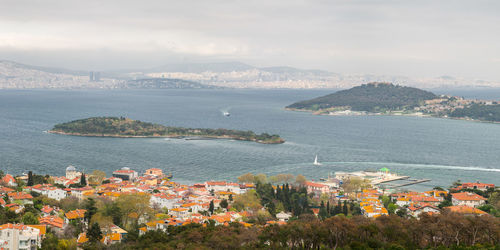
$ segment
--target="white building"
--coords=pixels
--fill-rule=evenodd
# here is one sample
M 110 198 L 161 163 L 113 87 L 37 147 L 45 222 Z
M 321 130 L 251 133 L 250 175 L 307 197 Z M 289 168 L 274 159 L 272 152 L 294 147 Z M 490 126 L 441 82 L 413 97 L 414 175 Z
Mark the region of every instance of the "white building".
M 0 249 L 29 249 L 35 250 L 41 246 L 40 231 L 39 229 L 31 227 L 21 224 L 12 224 L 4 224 L 0 226 Z
M 54 187 L 51 187 L 46 189 L 46 194 L 49 198 L 54 199 L 58 201 L 62 200 L 62 199 L 66 198 L 67 194 L 67 193 L 65 190 Z
M 127 167 L 124 167 L 119 170 L 114 171 L 112 174 L 113 177 L 119 178 L 125 181 L 131 181 L 135 180 L 138 176 L 138 173 L 135 171 Z
M 161 208 L 164 208 L 171 209 L 175 207 L 175 204 L 181 200 L 181 198 L 175 195 L 170 195 L 163 193 L 156 193 L 158 194 L 153 194 L 150 199 L 150 202 L 151 206 L 157 206 Z
M 207 181 L 206 183 L 205 181 L 205 186 L 208 191 L 212 191 L 217 192 L 223 191 L 232 192 L 236 194 L 241 194 L 246 192 L 246 189 L 241 189 L 239 184 L 237 183 L 233 183 L 222 181 Z
M 465 192 L 462 192 L 458 193 L 453 193 L 452 196 L 452 202 L 454 206 L 459 206 L 463 205 L 471 207 L 477 207 L 482 205 L 485 204 L 486 198 L 474 193 Z
M 81 176 L 82 174 L 82 173 L 77 171 L 75 167 L 71 165 L 69 165 L 66 169 L 66 178 L 69 179 L 73 179 Z

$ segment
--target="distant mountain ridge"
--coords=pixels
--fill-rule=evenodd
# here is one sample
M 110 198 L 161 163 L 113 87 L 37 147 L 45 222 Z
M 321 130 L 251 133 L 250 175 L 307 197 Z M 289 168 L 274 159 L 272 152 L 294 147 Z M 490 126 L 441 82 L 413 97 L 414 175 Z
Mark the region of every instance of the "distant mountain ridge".
M 308 100 L 295 103 L 286 107 L 290 109 L 298 109 L 315 111 L 323 109 L 328 109 L 338 107 L 345 107 L 350 110 L 357 111 L 378 112 L 384 110 L 396 110 L 414 107 L 420 105 L 423 101 L 437 98 L 437 96 L 431 92 L 415 88 L 396 85 L 389 83 L 369 83 L 346 90 L 339 91 L 328 95 Z
M 500 81 L 491 81 L 448 76 L 443 76 L 423 78 L 413 78 L 402 76 L 359 74 L 341 74 L 323 70 L 307 69 L 302 69 L 286 66 L 258 67 L 236 61 L 205 63 L 172 63 L 147 69 L 134 69 L 96 72 L 100 79 L 96 81 L 89 80 L 90 71 L 74 70 L 55 67 L 48 67 L 36 66 L 4 60 L 0 60 L 0 89 L 66 88 L 70 89 L 87 88 L 102 88 L 107 89 L 128 88 L 126 83 L 131 80 L 164 78 L 169 79 L 180 79 L 198 83 L 202 85 L 229 88 L 283 88 L 306 89 L 317 88 L 344 89 L 370 82 L 393 82 L 410 86 L 417 86 L 421 88 L 454 87 L 500 87 Z M 199 88 L 190 84 L 186 84 L 191 88 Z M 162 88 L 167 85 L 163 84 L 156 84 Z M 169 88 L 173 87 L 178 88 L 169 83 Z M 150 88 L 151 84 L 146 86 Z

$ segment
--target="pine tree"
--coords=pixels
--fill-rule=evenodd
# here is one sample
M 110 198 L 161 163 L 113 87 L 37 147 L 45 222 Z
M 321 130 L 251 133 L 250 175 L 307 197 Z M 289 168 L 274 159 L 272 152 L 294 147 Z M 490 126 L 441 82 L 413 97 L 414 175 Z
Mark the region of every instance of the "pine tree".
M 348 215 L 348 211 L 347 202 L 348 201 L 344 200 L 343 207 L 343 214 L 347 216 Z
M 214 210 L 214 204 L 213 200 L 211 200 L 209 206 L 209 210 L 210 214 L 213 214 Z
M 330 203 L 328 199 L 326 209 L 328 214 L 330 215 L 331 213 L 330 207 Z
M 81 175 L 80 184 L 82 186 L 87 186 L 87 183 L 85 174 L 84 173 Z
M 228 207 L 228 203 L 226 199 L 223 199 L 220 203 L 220 207 L 224 208 L 225 209 Z
M 102 237 L 102 233 L 99 224 L 96 222 L 92 224 L 87 231 L 86 237 L 87 236 L 89 240 L 89 241 L 93 243 L 98 242 L 100 241 Z
M 27 186 L 33 186 L 34 184 L 32 171 L 29 171 L 28 173 L 28 177 Z

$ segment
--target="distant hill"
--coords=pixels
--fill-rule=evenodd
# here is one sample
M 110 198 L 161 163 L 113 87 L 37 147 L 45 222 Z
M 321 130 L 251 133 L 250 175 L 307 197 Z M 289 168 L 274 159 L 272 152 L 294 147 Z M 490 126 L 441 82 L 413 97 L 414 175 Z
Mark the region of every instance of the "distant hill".
M 150 89 L 208 89 L 219 88 L 221 87 L 216 87 L 199 83 L 198 82 L 179 79 L 163 78 L 150 78 L 146 79 L 131 80 L 126 82 L 125 87 L 127 88 Z
M 328 95 L 309 100 L 298 102 L 286 107 L 292 109 L 312 110 L 313 111 L 337 107 L 348 107 L 352 110 L 357 111 L 378 112 L 388 110 L 398 110 L 417 106 L 424 101 L 437 98 L 436 94 L 416 88 L 395 85 L 388 83 L 369 83 L 346 90 L 339 91 Z

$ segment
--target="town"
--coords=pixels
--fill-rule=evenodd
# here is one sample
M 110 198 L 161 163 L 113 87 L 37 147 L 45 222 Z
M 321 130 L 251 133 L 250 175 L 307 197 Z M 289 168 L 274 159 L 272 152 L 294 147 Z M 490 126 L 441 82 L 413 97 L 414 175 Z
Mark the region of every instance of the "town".
M 134 240 L 154 232 L 172 233 L 178 228 L 196 224 L 202 227 L 230 227 L 236 225 L 243 228 L 268 228 L 281 227 L 298 220 L 302 216 L 313 216 L 321 221 L 331 218 L 350 218 L 358 216 L 375 219 L 390 216 L 396 216 L 410 220 L 442 214 L 452 214 L 463 217 L 483 217 L 495 225 L 497 230 L 489 233 L 498 234 L 498 218 L 500 214 L 500 192 L 495 185 L 481 182 L 467 183 L 456 182 L 447 190 L 439 186 L 424 192 L 403 192 L 386 190 L 379 184 L 405 178 L 391 173 L 386 167 L 374 173 L 351 173 L 339 172 L 320 181 L 308 181 L 303 175 L 280 174 L 273 176 L 246 174 L 238 177 L 238 182 L 214 181 L 185 185 L 172 181 L 172 175 L 164 173 L 162 169 L 152 168 L 141 174 L 126 167 L 113 172 L 110 178 L 102 171 L 95 170 L 91 173 L 83 173 L 73 166 L 67 166 L 65 176 L 38 175 L 31 172 L 18 176 L 1 173 L 0 204 L 3 208 L 0 215 L 0 245 L 2 249 L 71 248 L 85 248 L 92 244 L 98 244 L 103 247 Z M 491 244 L 499 244 L 494 235 Z

